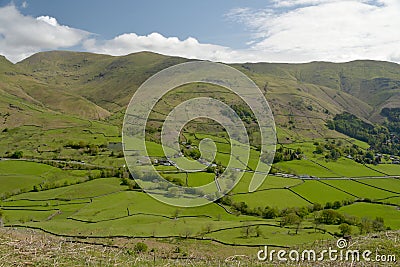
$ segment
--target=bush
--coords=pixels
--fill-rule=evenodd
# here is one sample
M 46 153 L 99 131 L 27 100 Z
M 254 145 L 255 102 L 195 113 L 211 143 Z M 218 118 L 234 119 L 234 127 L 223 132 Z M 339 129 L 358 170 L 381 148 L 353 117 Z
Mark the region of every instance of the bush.
M 339 228 L 341 236 L 344 236 L 351 235 L 352 231 L 351 227 L 347 223 L 343 223 L 339 225 Z
M 148 248 L 148 247 L 145 243 L 141 242 L 139 242 L 135 244 L 134 248 L 135 252 L 139 253 L 146 252 Z
M 22 158 L 23 156 L 23 152 L 21 151 L 15 151 L 11 156 L 11 158 L 18 159 Z

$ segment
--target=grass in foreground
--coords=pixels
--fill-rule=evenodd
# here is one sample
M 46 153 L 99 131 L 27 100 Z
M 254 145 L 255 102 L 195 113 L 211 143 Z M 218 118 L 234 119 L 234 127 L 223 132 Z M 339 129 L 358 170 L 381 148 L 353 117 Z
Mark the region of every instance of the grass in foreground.
M 262 262 L 257 260 L 256 256 L 259 248 L 225 246 L 206 241 L 196 241 L 180 239 L 98 239 L 82 240 L 57 237 L 34 230 L 29 230 L 6 228 L 0 228 L 0 250 L 1 266 L 130 266 L 257 266 L 356 266 L 351 262 L 327 261 L 317 262 L 280 262 L 276 260 L 272 262 Z M 392 231 L 354 238 L 349 243 L 349 249 L 370 250 L 381 255 L 394 255 L 397 261 L 386 264 L 382 263 L 378 266 L 396 266 L 400 253 L 400 231 Z M 300 251 L 307 249 L 312 249 L 318 252 L 331 247 L 336 248 L 336 240 L 331 240 L 290 248 Z M 145 243 L 148 250 L 139 252 L 137 248 L 138 243 Z M 375 262 L 360 262 L 360 266 L 377 266 Z

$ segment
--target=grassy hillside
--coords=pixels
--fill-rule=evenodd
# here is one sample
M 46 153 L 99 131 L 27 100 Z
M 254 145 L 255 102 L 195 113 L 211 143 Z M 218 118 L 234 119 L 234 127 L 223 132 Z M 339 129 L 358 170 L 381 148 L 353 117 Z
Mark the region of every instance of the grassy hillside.
M 167 67 L 186 61 L 185 59 L 176 58 L 164 56 L 152 53 L 139 53 L 121 57 L 116 57 L 86 53 L 63 52 L 55 51 L 56 52 L 39 53 L 28 58 L 17 64 L 19 66 L 29 72 L 38 80 L 53 86 L 62 86 L 64 90 L 74 94 L 79 95 L 110 111 L 116 111 L 126 106 L 136 89 L 150 76 Z
M 349 94 L 369 105 L 372 112 L 368 114 L 376 121 L 380 120 L 379 111 L 384 107 L 391 107 L 397 103 L 400 84 L 400 67 L 397 63 L 370 61 L 365 61 L 356 61 L 344 63 L 315 62 L 303 64 L 269 64 L 265 63 L 253 64 L 244 64 L 242 67 L 259 74 L 263 76 L 268 75 L 276 76 L 285 79 L 291 79 L 304 84 L 312 84 L 323 87 L 326 87 Z M 346 110 L 357 115 L 362 115 L 362 117 L 367 118 L 367 113 L 360 113 L 349 106 L 345 107 Z
M 307 136 L 311 138 L 326 137 L 340 137 L 341 135 L 327 129 L 324 124 L 336 114 L 347 111 L 367 121 L 382 122 L 383 118 L 379 115 L 382 107 L 395 107 L 398 102 L 398 95 L 400 75 L 400 66 L 393 63 L 370 61 L 357 61 L 339 64 L 318 62 L 303 64 L 280 64 L 262 63 L 233 65 L 254 80 L 264 92 L 273 110 L 277 124 L 289 139 L 298 139 L 298 136 Z M 115 122 L 120 124 L 123 116 L 115 116 L 123 110 L 139 85 L 152 75 L 167 67 L 187 61 L 186 59 L 166 56 L 145 52 L 118 57 L 86 53 L 55 51 L 36 54 L 14 65 L 3 58 L 0 64 L 1 90 L 28 102 L 55 112 L 91 119 L 103 119 L 111 116 Z
M 400 164 L 391 164 L 400 161 L 399 154 L 393 149 L 388 152 L 373 150 L 381 144 L 393 147 L 398 139 L 384 127 L 385 120 L 391 120 L 391 126 L 397 127 L 397 110 L 393 108 L 385 118 L 380 116 L 382 107 L 399 107 L 400 65 L 383 62 L 361 61 L 339 64 L 316 62 L 305 64 L 236 64 L 232 66 L 246 74 L 260 86 L 272 108 L 277 126 L 278 144 L 271 173 L 256 192 L 249 193 L 248 188 L 259 157 L 260 134 L 247 104 L 223 88 L 201 83 L 190 84 L 175 89 L 158 102 L 151 114 L 147 129 L 146 144 L 150 155 L 160 161 L 164 155 L 159 141 L 162 122 L 170 111 L 183 101 L 198 96 L 207 96 L 219 99 L 240 111 L 250 138 L 251 147 L 249 163 L 243 163 L 242 155 L 235 155 L 235 168 L 245 171 L 243 177 L 228 196 L 202 207 L 177 209 L 157 201 L 141 191 L 127 170 L 124 155 L 118 145 L 121 140 L 121 126 L 126 106 L 139 85 L 152 75 L 165 68 L 188 60 L 145 52 L 118 57 L 85 53 L 56 51 L 35 54 L 16 65 L 0 57 L 0 185 L 0 224 L 9 229 L 16 227 L 37 229 L 73 240 L 85 238 L 118 247 L 127 240 L 143 240 L 151 247 L 164 252 L 157 254 L 164 264 L 175 258 L 196 259 L 200 265 L 216 255 L 208 246 L 221 250 L 223 255 L 220 260 L 239 253 L 247 254 L 264 245 L 289 247 L 312 243 L 321 239 L 333 241 L 340 236 L 351 235 L 356 236 L 400 229 L 398 210 L 400 206 Z M 200 119 L 185 125 L 180 136 L 181 148 L 185 155 L 195 159 L 202 139 L 209 138 L 215 141 L 217 151 L 213 167 L 193 173 L 184 172 L 172 165 L 156 164 L 156 168 L 164 178 L 174 183 L 191 187 L 202 185 L 218 179 L 218 172 L 224 169 L 232 156 L 229 138 L 220 126 L 209 120 Z M 368 134 L 372 136 L 384 134 L 372 145 L 356 139 L 363 132 L 356 127 L 368 128 Z M 131 262 L 135 251 L 133 243 L 116 263 Z M 345 111 L 359 117 L 345 116 L 357 124 L 340 121 L 337 127 L 332 127 L 332 121 L 337 122 Z M 174 186 L 152 180 L 160 188 L 164 186 L 174 194 L 186 193 L 172 190 Z M 85 257 L 74 259 L 67 254 L 67 258 L 57 257 L 60 262 L 86 261 Z M 191 248 L 198 248 L 208 256 L 201 259 Z M 99 258 L 98 250 L 94 249 L 88 256 Z M 149 253 L 142 259 L 151 263 L 153 254 Z M 354 139 L 338 132 L 339 128 L 345 133 L 351 132 Z M 166 199 L 172 196 L 159 190 Z M 35 263 L 45 259 L 29 258 Z M 67 245 L 66 250 L 80 248 Z M 351 128 L 348 132 L 343 130 L 347 124 Z M 111 258 L 115 251 L 109 251 Z
M 257 261 L 257 253 L 260 248 L 229 247 L 207 241 L 180 240 L 175 242 L 171 240 L 167 241 L 162 241 L 155 239 L 144 240 L 139 238 L 129 240 L 116 238 L 112 241 L 101 239 L 90 240 L 84 239 L 73 239 L 61 237 L 57 237 L 37 231 L 16 229 L 0 230 L 0 255 L 3 259 L 3 264 L 8 265 L 18 264 L 23 265 L 46 266 L 51 262 L 58 266 L 164 266 L 169 265 L 182 267 L 189 266 L 273 266 L 299 266 L 298 262 L 279 262 L 275 256 L 275 261 Z M 376 255 L 394 255 L 398 258 L 400 254 L 399 246 L 397 241 L 400 237 L 400 232 L 392 232 L 370 235 L 354 238 L 351 242 L 351 249 L 357 249 L 361 251 L 369 250 L 373 252 L 372 258 Z M 311 245 L 296 247 L 299 251 L 312 249 L 319 252 L 330 247 L 336 248 L 336 241 L 324 241 Z M 301 266 L 337 266 L 338 262 L 325 259 L 324 261 L 308 262 L 301 262 Z M 352 261 L 342 261 L 339 266 L 355 266 Z M 375 262 L 369 262 L 361 261 L 362 266 L 377 266 Z M 146 244 L 147 251 L 139 250 L 138 242 Z M 387 265 L 382 264 L 381 266 L 395 266 L 396 262 L 388 262 Z

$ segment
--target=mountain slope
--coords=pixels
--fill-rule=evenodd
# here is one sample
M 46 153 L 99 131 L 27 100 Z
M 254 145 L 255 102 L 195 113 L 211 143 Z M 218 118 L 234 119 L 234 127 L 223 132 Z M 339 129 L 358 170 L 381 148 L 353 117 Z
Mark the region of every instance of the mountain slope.
M 337 136 L 337 133 L 328 129 L 324 124 L 336 114 L 347 111 L 367 121 L 383 122 L 384 118 L 379 114 L 383 107 L 398 107 L 400 102 L 400 65 L 394 63 L 371 61 L 355 61 L 347 63 L 338 63 L 316 62 L 301 64 L 249 63 L 232 65 L 252 78 L 264 92 L 273 110 L 277 124 L 288 137 L 324 137 Z M 137 88 L 150 76 L 167 67 L 187 61 L 187 59 L 167 56 L 146 52 L 137 53 L 119 57 L 87 53 L 59 51 L 37 53 L 17 64 L 12 64 L 4 58 L 0 58 L 0 91 L 1 95 L 10 95 L 30 104 L 55 113 L 62 113 L 88 119 L 103 119 L 110 116 L 121 123 L 121 114 Z M 8 102 L 0 96 L 5 106 Z
M 66 90 L 63 85 L 50 84 L 37 79 L 29 72 L 25 69 L 11 63 L 4 59 L 0 61 L 0 94 L 5 95 L 14 96 L 22 101 L 56 112 L 85 118 L 96 119 L 103 119 L 111 114 L 106 110 L 89 101 L 79 94 L 75 94 Z M 7 100 L 5 104 L 7 105 Z
M 53 86 L 62 86 L 67 91 L 73 94 L 78 94 L 96 104 L 110 111 L 116 111 L 126 106 L 136 89 L 150 76 L 167 67 L 187 61 L 181 58 L 169 57 L 152 53 L 139 53 L 121 57 L 116 57 L 86 53 L 66 52 L 55 51 L 53 52 L 39 53 L 30 57 L 19 63 L 17 65 L 30 72 L 38 80 Z

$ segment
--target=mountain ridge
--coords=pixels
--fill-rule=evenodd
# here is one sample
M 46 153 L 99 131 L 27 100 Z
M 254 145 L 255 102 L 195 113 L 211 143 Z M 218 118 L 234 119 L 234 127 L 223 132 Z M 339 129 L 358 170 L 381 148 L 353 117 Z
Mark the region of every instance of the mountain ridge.
M 330 119 L 336 114 L 347 111 L 368 122 L 382 123 L 385 119 L 379 114 L 384 107 L 398 107 L 400 102 L 400 64 L 390 62 L 367 60 L 357 60 L 343 63 L 322 62 L 318 61 L 306 63 L 242 63 L 229 65 L 245 73 L 262 89 L 274 112 L 278 126 L 285 128 L 289 135 L 293 134 L 293 119 L 299 133 L 314 136 L 325 136 L 329 131 L 324 124 Z M 37 53 L 15 64 L 11 63 L 4 57 L 0 57 L 0 87 L 2 94 L 9 94 L 20 100 L 51 111 L 86 119 L 102 120 L 123 111 L 137 88 L 152 75 L 168 67 L 192 60 L 179 57 L 174 57 L 148 52 L 133 53 L 125 56 L 114 56 L 84 52 L 58 51 Z M 6 109 L 6 101 L 3 101 L 3 110 Z

